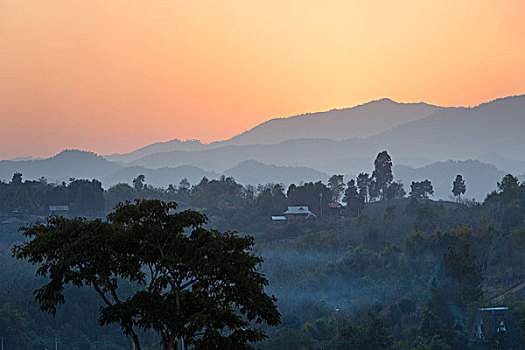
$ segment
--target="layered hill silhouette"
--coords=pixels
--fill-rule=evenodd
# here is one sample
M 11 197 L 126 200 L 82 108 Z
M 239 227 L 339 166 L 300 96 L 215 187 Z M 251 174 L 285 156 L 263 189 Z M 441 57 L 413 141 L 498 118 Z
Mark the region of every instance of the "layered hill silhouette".
M 70 178 L 94 178 L 99 179 L 108 174 L 116 171 L 122 168 L 122 166 L 114 162 L 109 161 L 102 157 L 90 152 L 74 150 L 65 150 L 50 158 L 44 159 L 15 161 L 11 160 L 4 160 L 0 161 L 0 179 L 4 181 L 10 181 L 14 172 L 19 172 L 23 174 L 24 179 L 36 179 L 43 177 L 53 182 L 69 181 Z
M 190 183 L 195 184 L 199 182 L 204 176 L 210 179 L 217 178 L 221 175 L 211 171 L 206 171 L 197 167 L 189 165 L 182 165 L 174 168 L 166 167 L 157 169 L 153 169 L 137 166 L 132 166 L 124 167 L 117 171 L 106 175 L 101 179 L 103 186 L 107 188 L 120 183 L 132 184 L 133 179 L 139 175 L 142 174 L 146 176 L 146 183 L 158 187 L 167 188 L 170 184 L 175 185 L 179 184 L 182 179 L 187 179 Z
M 229 169 L 223 173 L 227 176 L 231 176 L 239 182 L 243 184 L 249 184 L 253 185 L 269 183 L 280 183 L 286 185 L 293 183 L 306 182 L 313 182 L 322 181 L 326 183 L 330 175 L 310 168 L 300 167 L 267 165 L 253 160 L 249 160 L 240 163 L 233 168 Z
M 438 160 L 445 159 L 453 157 L 457 159 L 476 158 L 485 154 L 499 154 L 519 160 L 525 160 L 525 155 L 522 150 L 525 145 L 525 139 L 522 134 L 525 129 L 525 95 L 500 99 L 471 108 L 459 108 L 443 110 L 438 110 L 426 118 L 399 126 L 375 136 L 366 139 L 369 143 L 378 144 L 391 151 L 405 156 L 422 155 Z
M 226 145 L 274 144 L 293 139 L 324 138 L 334 140 L 343 140 L 351 138 L 366 138 L 405 123 L 421 119 L 438 110 L 448 109 L 423 103 L 399 103 L 386 98 L 369 102 L 352 108 L 336 109 L 325 112 L 311 113 L 285 118 L 272 119 L 257 126 L 224 142 Z
M 437 161 L 443 161 L 449 159 L 476 159 L 488 154 L 501 158 L 508 157 L 520 161 L 525 161 L 525 154 L 521 151 L 525 146 L 525 139 L 521 133 L 525 128 L 525 95 L 496 100 L 473 108 L 437 108 L 429 115 L 414 121 L 410 121 L 366 138 L 350 138 L 343 140 L 326 138 L 320 131 L 317 138 L 301 138 L 288 140 L 275 144 L 259 144 L 254 140 L 254 144 L 244 145 L 228 145 L 228 142 L 234 142 L 235 138 L 211 149 L 199 150 L 178 150 L 156 153 L 145 156 L 130 163 L 151 168 L 172 167 L 189 164 L 208 170 L 212 170 L 221 172 L 234 166 L 239 162 L 247 160 L 254 160 L 267 164 L 299 166 L 313 168 L 326 173 L 340 172 L 351 173 L 364 169 L 379 151 L 386 149 L 400 163 L 418 167 Z M 342 130 L 346 128 L 335 119 L 330 121 L 326 118 L 325 123 L 331 124 L 333 128 Z M 249 134 L 256 129 L 244 134 L 244 142 L 248 142 Z M 387 102 L 391 106 L 396 106 L 395 102 Z M 272 132 L 268 132 L 268 138 L 272 139 Z M 423 108 L 434 108 L 424 104 Z M 295 129 L 302 130 L 300 124 Z
M 326 181 L 331 173 L 325 173 L 311 168 L 290 166 L 278 166 L 250 160 L 242 162 L 223 172 L 207 171 L 191 165 L 153 169 L 140 166 L 123 166 L 115 162 L 110 162 L 91 152 L 73 151 L 65 151 L 55 156 L 47 159 L 23 161 L 0 161 L 0 179 L 5 182 L 9 182 L 14 172 L 22 172 L 24 180 L 36 180 L 43 176 L 50 182 L 59 183 L 63 181 L 67 182 L 72 178 L 100 179 L 105 189 L 119 183 L 132 184 L 133 179 L 140 174 L 146 175 L 146 184 L 164 188 L 171 184 L 176 185 L 184 178 L 188 179 L 191 184 L 197 184 L 204 177 L 211 179 L 218 178 L 223 175 L 235 177 L 236 181 L 244 185 L 254 185 L 270 183 L 281 183 L 286 186 L 292 183 Z M 478 200 L 483 200 L 487 194 L 496 189 L 496 184 L 507 172 L 500 170 L 493 165 L 481 162 L 477 160 L 457 161 L 438 162 L 421 167 L 415 168 L 397 163 L 393 168 L 394 178 L 403 182 L 406 191 L 410 192 L 410 182 L 430 179 L 434 186 L 435 194 L 433 198 L 446 200 L 450 198 L 453 178 L 458 174 L 462 174 L 467 184 L 467 191 L 464 198 L 474 198 Z M 345 181 L 349 181 L 355 174 L 336 171 L 332 173 L 345 175 Z M 368 159 L 362 163 L 370 168 L 374 159 Z M 525 174 L 521 174 L 520 179 L 524 180 Z
M 329 175 L 310 168 L 286 166 L 277 166 L 269 164 L 265 164 L 251 160 L 240 163 L 222 173 L 211 171 L 207 171 L 191 165 L 183 165 L 175 167 L 166 167 L 155 169 L 139 166 L 124 166 L 115 162 L 109 161 L 91 152 L 68 150 L 62 152 L 51 158 L 35 160 L 5 161 L 0 161 L 0 180 L 6 182 L 10 181 L 14 173 L 21 172 L 24 180 L 37 180 L 43 177 L 49 182 L 54 183 L 68 182 L 74 178 L 79 179 L 83 178 L 100 180 L 105 188 L 121 183 L 132 184 L 133 179 L 141 174 L 146 175 L 146 183 L 158 187 L 167 188 L 170 184 L 177 185 L 182 179 L 186 179 L 192 184 L 196 184 L 201 181 L 204 176 L 210 179 L 218 178 L 222 175 L 234 177 L 239 183 L 255 185 L 270 183 L 281 183 L 287 185 L 294 182 L 296 183 L 310 181 L 327 181 Z
M 508 172 L 518 175 L 525 173 L 525 155 L 522 151 L 525 147 L 525 95 L 500 99 L 471 108 L 443 108 L 422 103 L 414 104 L 402 104 L 386 99 L 375 101 L 352 108 L 271 120 L 226 141 L 203 144 L 198 141 L 183 141 L 175 140 L 153 144 L 127 154 L 102 157 L 90 152 L 67 150 L 47 159 L 8 161 L 0 161 L 0 180 L 9 181 L 14 172 L 21 172 L 25 179 L 37 179 L 43 176 L 52 182 L 68 181 L 72 178 L 101 178 L 105 187 L 121 182 L 130 183 L 138 174 L 146 174 L 148 184 L 165 187 L 169 184 L 176 184 L 183 178 L 188 178 L 192 184 L 204 177 L 213 178 L 222 175 L 233 176 L 241 183 L 254 185 L 271 182 L 287 184 L 293 182 L 326 180 L 329 174 L 346 174 L 348 179 L 363 171 L 371 173 L 375 156 L 382 150 L 388 150 L 396 166 L 394 176 L 405 183 L 408 192 L 411 181 L 428 178 L 435 184 L 436 198 L 448 199 L 451 182 L 457 173 L 462 173 L 467 182 L 467 197 L 475 197 L 479 199 L 495 188 L 495 182 Z M 479 159 L 483 161 L 448 162 L 450 160 Z
M 452 197 L 452 183 L 457 174 L 461 174 L 466 182 L 467 190 L 463 198 L 474 198 L 479 201 L 484 200 L 487 194 L 495 190 L 497 186 L 497 182 L 501 180 L 506 173 L 491 164 L 483 163 L 477 160 L 457 161 L 450 160 L 445 162 L 438 162 L 419 168 L 413 168 L 403 165 L 397 165 L 393 167 L 394 179 L 401 180 L 404 185 L 406 192 L 410 193 L 410 185 L 412 181 L 422 181 L 427 179 L 432 182 L 434 189 L 434 194 L 433 198 L 446 200 Z
M 183 141 L 175 139 L 165 142 L 159 142 L 145 146 L 134 151 L 124 154 L 120 154 L 116 153 L 111 155 L 104 156 L 107 160 L 125 163 L 129 163 L 146 156 L 156 153 L 161 152 L 165 152 L 177 150 L 194 151 L 204 150 L 210 148 L 208 145 L 204 144 L 197 140 L 191 140 Z
M 340 140 L 357 137 L 362 138 L 374 135 L 401 124 L 420 119 L 436 111 L 445 108 L 422 103 L 398 103 L 386 98 L 370 102 L 350 108 L 332 110 L 324 112 L 310 113 L 284 118 L 276 118 L 267 121 L 228 140 L 203 144 L 196 140 L 183 141 L 176 139 L 165 142 L 158 142 L 125 154 L 114 154 L 105 157 L 109 160 L 130 163 L 149 155 L 161 152 L 180 151 L 197 151 L 208 150 L 231 145 L 276 144 L 292 139 L 306 138 Z

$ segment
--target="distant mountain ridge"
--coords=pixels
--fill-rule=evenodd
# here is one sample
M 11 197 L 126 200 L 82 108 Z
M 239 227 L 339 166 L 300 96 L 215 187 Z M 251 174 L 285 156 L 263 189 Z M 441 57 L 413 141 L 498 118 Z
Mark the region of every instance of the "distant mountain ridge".
M 263 163 L 287 166 L 299 166 L 313 168 L 326 173 L 340 172 L 351 173 L 370 168 L 370 161 L 379 152 L 386 149 L 394 158 L 403 159 L 403 163 L 417 167 L 437 161 L 451 159 L 477 159 L 486 154 L 496 154 L 519 161 L 525 161 L 525 155 L 522 151 L 525 147 L 525 139 L 522 134 L 525 129 L 525 95 L 500 99 L 472 108 L 443 108 L 435 111 L 427 117 L 402 124 L 383 132 L 367 138 L 352 138 L 344 140 L 334 140 L 326 138 L 304 139 L 293 139 L 274 144 L 228 145 L 200 151 L 173 151 L 152 154 L 136 160 L 130 164 L 156 168 L 167 166 L 173 167 L 184 164 L 191 164 L 207 170 L 223 171 L 234 166 L 239 162 L 252 159 Z M 513 169 L 521 173 L 525 170 L 518 167 Z
M 170 184 L 177 185 L 183 178 L 187 178 L 191 184 L 197 184 L 204 177 L 211 179 L 218 178 L 222 175 L 235 177 L 236 181 L 244 185 L 255 185 L 270 183 L 281 183 L 287 186 L 291 183 L 311 182 L 322 181 L 326 183 L 330 174 L 345 174 L 345 182 L 356 175 L 339 169 L 329 173 L 319 171 L 313 168 L 267 164 L 252 160 L 241 162 L 223 172 L 207 171 L 195 166 L 187 165 L 154 169 L 140 166 L 124 166 L 104 159 L 91 152 L 73 151 L 65 151 L 53 157 L 36 161 L 0 161 L 0 179 L 9 182 L 14 172 L 21 171 L 24 180 L 35 180 L 43 176 L 50 182 L 68 182 L 70 178 L 100 179 L 105 189 L 119 183 L 132 184 L 133 179 L 140 174 L 146 175 L 146 183 L 158 187 L 166 188 Z M 416 168 L 399 164 L 394 156 L 394 178 L 403 182 L 408 194 L 411 181 L 431 180 L 435 190 L 434 199 L 450 199 L 453 178 L 458 174 L 462 174 L 467 184 L 467 192 L 464 198 L 475 198 L 482 201 L 487 194 L 496 189 L 496 184 L 507 172 L 500 170 L 491 164 L 483 163 L 477 160 L 438 162 Z M 374 159 L 363 159 L 361 171 L 368 171 Z M 525 174 L 514 173 L 523 181 Z M 278 147 L 278 145 L 269 145 L 266 147 Z M 245 148 L 239 146 L 232 147 Z
M 417 120 L 429 115 L 437 110 L 446 108 L 423 103 L 399 103 L 386 98 L 372 101 L 351 108 L 337 109 L 323 112 L 309 113 L 288 117 L 271 119 L 225 141 L 218 141 L 208 144 L 204 144 L 197 140 L 182 141 L 177 139 L 165 142 L 155 143 L 125 154 L 115 154 L 104 156 L 109 160 L 126 163 L 131 163 L 141 158 L 157 153 L 175 151 L 200 151 L 235 145 L 248 145 L 259 144 L 264 145 L 280 143 L 292 139 L 315 138 L 338 140 L 353 138 L 362 138 L 377 134 L 398 125 L 411 121 Z
M 335 109 L 325 112 L 310 113 L 284 118 L 271 119 L 224 142 L 225 145 L 274 144 L 292 139 L 321 138 L 335 140 L 343 140 L 353 138 L 365 138 L 380 133 L 398 125 L 423 118 L 438 110 L 447 108 L 430 105 L 425 103 L 403 103 L 395 102 L 387 98 L 383 98 L 350 108 L 340 109 Z
M 313 182 L 322 181 L 326 183 L 330 175 L 310 168 L 289 166 L 280 166 L 264 164 L 253 160 L 248 160 L 240 163 L 233 168 L 229 169 L 224 172 L 224 175 L 231 176 L 236 179 L 236 181 L 242 184 L 249 184 L 254 185 L 270 183 L 280 183 L 286 186 L 292 183 L 307 182 Z
M 119 183 L 124 183 L 131 184 L 134 178 L 141 174 L 145 175 L 146 179 L 146 183 L 156 187 L 167 188 L 170 184 L 174 185 L 178 185 L 182 179 L 186 178 L 191 184 L 196 184 L 204 177 L 211 179 L 220 177 L 220 174 L 212 171 L 206 171 L 197 167 L 189 165 L 182 165 L 174 168 L 166 167 L 157 169 L 153 169 L 137 166 L 132 166 L 124 167 L 117 171 L 109 174 L 101 178 L 102 183 L 105 188 L 108 188 Z
M 21 172 L 24 180 L 36 180 L 43 177 L 48 181 L 54 183 L 69 182 L 71 178 L 84 179 L 96 179 L 101 181 L 104 188 L 108 188 L 119 183 L 131 184 L 135 177 L 141 174 L 146 175 L 146 183 L 158 187 L 167 188 L 170 184 L 177 185 L 184 177 L 192 184 L 198 184 L 204 176 L 210 179 L 218 178 L 222 175 L 232 176 L 240 183 L 254 185 L 270 183 L 282 183 L 287 185 L 293 182 L 298 183 L 302 181 L 326 181 L 329 175 L 310 168 L 286 166 L 277 166 L 269 164 L 265 164 L 251 160 L 240 163 L 222 173 L 211 171 L 207 171 L 192 165 L 182 165 L 174 167 L 165 167 L 154 169 L 141 166 L 123 166 L 115 162 L 109 161 L 91 152 L 71 150 L 66 150 L 50 158 L 35 160 L 0 161 L 0 181 L 9 182 L 15 172 Z
M 494 189 L 495 182 L 507 171 L 524 179 L 525 173 L 525 136 L 525 95 L 502 98 L 471 108 L 444 108 L 421 104 L 401 104 L 385 99 L 349 109 L 363 117 L 363 110 L 373 114 L 382 108 L 385 112 L 380 120 L 400 120 L 389 116 L 391 111 L 407 108 L 417 111 L 411 118 L 424 109 L 429 115 L 403 123 L 368 137 L 354 137 L 342 140 L 329 139 L 319 132 L 315 138 L 301 138 L 295 133 L 292 138 L 278 143 L 237 145 L 228 143 L 258 139 L 254 136 L 263 131 L 273 134 L 272 128 L 291 121 L 297 130 L 301 129 L 301 123 L 331 119 L 331 129 L 349 135 L 357 129 L 343 129 L 344 123 L 335 122 L 340 111 L 333 111 L 269 121 L 230 140 L 206 145 L 196 141 L 182 141 L 176 140 L 150 145 L 125 155 L 99 156 L 91 152 L 67 150 L 47 159 L 0 161 L 0 180 L 9 181 L 14 172 L 21 172 L 25 179 L 37 179 L 42 176 L 53 182 L 68 181 L 70 177 L 102 179 L 105 187 L 118 182 L 130 183 L 135 176 L 144 173 L 153 185 L 163 187 L 171 183 L 176 184 L 183 176 L 198 182 L 202 176 L 213 177 L 224 174 L 233 176 L 244 184 L 251 183 L 310 181 L 325 179 L 328 174 L 356 174 L 363 171 L 371 173 L 375 157 L 381 150 L 388 150 L 396 167 L 395 177 L 406 181 L 407 191 L 411 181 L 426 178 L 436 183 L 436 196 L 445 199 L 449 196 L 449 177 L 464 171 L 467 182 L 467 196 L 476 197 L 486 195 L 485 191 Z M 450 163 L 447 159 L 482 159 L 484 163 Z M 276 134 L 278 138 L 286 134 Z
M 395 180 L 401 180 L 405 187 L 406 192 L 410 193 L 410 186 L 412 181 L 422 181 L 427 179 L 431 181 L 435 192 L 432 198 L 447 200 L 452 196 L 452 183 L 457 174 L 461 174 L 465 180 L 467 189 L 464 198 L 474 198 L 479 201 L 484 200 L 487 194 L 495 190 L 497 186 L 497 182 L 501 180 L 507 172 L 500 170 L 493 165 L 474 160 L 458 161 L 449 160 L 445 162 L 438 162 L 419 168 L 414 168 L 404 165 L 395 165 L 393 171 Z
M 183 141 L 176 139 L 164 142 L 159 142 L 148 145 L 131 152 L 123 154 L 116 153 L 111 155 L 104 156 L 107 160 L 119 162 L 128 163 L 140 158 L 156 153 L 176 150 L 180 150 L 195 151 L 208 149 L 208 145 L 204 144 L 197 140 L 189 140 Z
M 398 126 L 380 134 L 367 138 L 368 142 L 378 145 L 393 152 L 405 156 L 423 155 L 436 160 L 444 160 L 452 157 L 458 159 L 477 158 L 484 154 L 497 153 L 518 160 L 525 160 L 525 155 L 522 151 L 525 146 L 525 139 L 523 135 L 525 131 L 525 95 L 502 98 L 471 108 L 457 108 L 437 111 L 425 118 Z
M 71 178 L 95 178 L 99 179 L 109 173 L 119 170 L 122 166 L 106 159 L 91 152 L 75 150 L 65 150 L 50 158 L 31 160 L 4 160 L 0 161 L 0 180 L 9 181 L 12 177 L 13 173 L 18 172 L 22 173 L 25 179 L 37 179 L 43 176 L 48 179 L 53 179 L 54 182 L 58 182 L 67 181 Z

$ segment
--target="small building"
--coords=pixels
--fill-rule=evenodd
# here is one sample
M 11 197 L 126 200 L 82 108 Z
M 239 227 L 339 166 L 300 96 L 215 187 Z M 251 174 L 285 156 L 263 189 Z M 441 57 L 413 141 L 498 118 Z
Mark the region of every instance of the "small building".
M 69 206 L 67 205 L 50 205 L 49 208 L 49 213 L 52 215 L 63 215 L 68 213 L 69 211 Z
M 507 307 L 493 307 L 491 308 L 480 308 L 477 315 L 472 329 L 469 335 L 469 345 L 471 349 L 480 350 L 490 350 L 494 349 L 503 350 L 524 350 L 524 345 L 518 330 L 514 327 L 512 316 Z
M 283 225 L 287 223 L 287 220 L 285 216 L 271 216 L 271 220 L 273 225 Z
M 337 202 L 333 203 L 330 203 L 328 204 L 329 210 L 328 216 L 333 217 L 343 217 L 345 212 L 345 208 L 341 203 Z
M 314 220 L 318 217 L 315 214 L 310 211 L 308 206 L 289 206 L 287 210 L 285 211 L 283 215 L 285 216 L 288 223 L 297 222 L 306 222 L 310 220 Z

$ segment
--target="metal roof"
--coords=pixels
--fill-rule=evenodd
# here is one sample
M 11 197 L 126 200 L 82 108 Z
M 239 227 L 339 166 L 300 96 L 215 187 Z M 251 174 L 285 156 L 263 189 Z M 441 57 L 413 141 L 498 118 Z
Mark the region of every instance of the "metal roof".
M 284 216 L 273 216 L 271 217 L 272 221 L 286 221 L 286 217 Z
M 316 215 L 310 211 L 308 206 L 289 206 L 286 212 L 283 213 L 286 215 L 301 215 L 303 214 L 308 216 L 309 217 L 316 217 Z
M 330 208 L 343 208 L 343 205 L 341 203 L 335 202 L 337 203 L 330 203 L 328 204 Z
M 308 206 L 289 206 L 287 210 L 284 214 L 307 214 L 311 213 Z
M 69 206 L 67 205 L 53 205 L 49 206 L 49 211 L 69 211 Z

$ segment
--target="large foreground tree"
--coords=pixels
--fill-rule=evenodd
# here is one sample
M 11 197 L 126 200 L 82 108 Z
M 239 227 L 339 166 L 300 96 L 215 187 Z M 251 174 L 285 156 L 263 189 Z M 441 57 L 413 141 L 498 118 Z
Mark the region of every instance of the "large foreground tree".
M 197 349 L 225 348 L 240 349 L 251 348 L 250 343 L 264 339 L 266 334 L 255 325 L 262 323 L 277 325 L 281 320 L 275 304 L 276 299 L 263 291 L 268 281 L 257 270 L 263 260 L 252 253 L 254 241 L 251 236 L 241 237 L 231 232 L 222 233 L 202 228 L 207 218 L 196 211 L 175 212 L 177 204 L 151 200 L 120 204 L 105 220 L 68 219 L 60 217 L 49 217 L 46 223 L 23 227 L 24 235 L 32 240 L 13 247 L 14 256 L 38 266 L 37 275 L 47 278 L 47 283 L 34 292 L 42 310 L 54 314 L 58 304 L 65 303 L 64 288 L 70 284 L 79 287 L 92 287 L 103 301 L 99 321 L 100 325 L 119 324 L 126 335 L 131 337 L 137 350 L 141 349 L 136 329 L 151 329 L 159 333 L 163 349 L 176 349 L 178 340 Z

